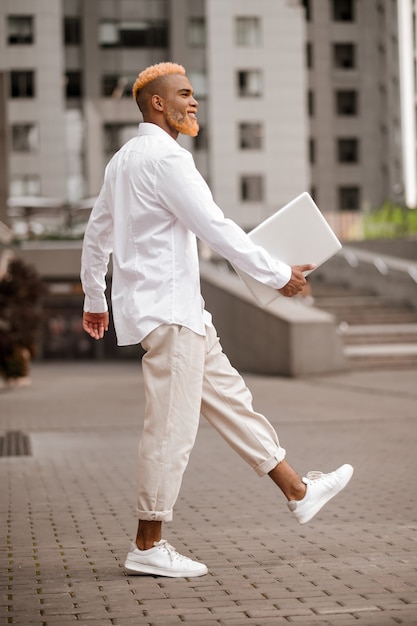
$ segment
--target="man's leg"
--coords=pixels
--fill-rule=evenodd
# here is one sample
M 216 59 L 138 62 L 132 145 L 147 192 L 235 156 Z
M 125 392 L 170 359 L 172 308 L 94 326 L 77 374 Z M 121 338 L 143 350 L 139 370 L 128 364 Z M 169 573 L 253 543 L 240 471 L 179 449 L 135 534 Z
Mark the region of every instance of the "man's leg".
M 205 338 L 179 325 L 162 325 L 148 335 L 142 343 L 145 353 L 142 363 L 146 402 L 143 432 L 139 446 L 138 463 L 138 516 L 139 520 L 136 540 L 125 562 L 126 571 L 133 574 L 151 574 L 174 577 L 191 576 L 200 576 L 208 572 L 206 566 L 181 555 L 167 542 L 162 539 L 162 522 L 171 520 L 173 508 L 178 496 L 182 480 L 195 439 L 199 422 L 205 351 Z
M 253 410 L 252 397 L 241 376 L 232 366 L 223 352 L 214 328 L 207 329 L 207 352 L 203 385 L 202 414 L 218 431 L 221 435 L 260 476 L 268 474 L 286 496 L 289 507 L 299 523 L 307 523 L 333 497 L 349 482 L 354 469 L 348 464 L 329 474 L 319 472 L 310 473 L 303 479 L 285 460 L 286 451 L 281 447 L 275 430 L 266 418 Z
M 201 413 L 213 426 L 236 452 L 256 471 L 258 475 L 263 476 L 271 472 L 285 459 L 286 451 L 280 445 L 276 431 L 263 415 L 254 411 L 252 401 L 252 396 L 243 379 L 224 354 L 214 328 L 207 326 L 207 350 L 204 375 Z M 280 474 L 276 477 L 286 490 L 285 482 L 290 483 L 290 476 Z M 295 471 L 291 478 L 291 482 L 297 482 Z M 304 490 L 301 483 L 300 488 Z
M 142 360 L 142 367 L 146 402 L 143 431 L 139 445 L 138 460 L 138 518 L 145 521 L 156 522 L 171 521 L 174 504 L 178 496 L 183 476 L 196 436 L 199 422 L 205 351 L 205 338 L 184 327 L 176 325 L 162 325 L 148 335 L 141 344 L 146 352 Z

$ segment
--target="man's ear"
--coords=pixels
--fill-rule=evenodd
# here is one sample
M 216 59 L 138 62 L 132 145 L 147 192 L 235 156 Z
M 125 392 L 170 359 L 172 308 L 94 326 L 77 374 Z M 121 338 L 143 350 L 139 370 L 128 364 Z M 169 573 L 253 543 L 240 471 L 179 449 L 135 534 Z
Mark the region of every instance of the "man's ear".
M 158 95 L 157 96 L 156 94 L 152 96 L 151 101 L 152 107 L 158 111 L 163 111 L 164 107 L 162 98 Z

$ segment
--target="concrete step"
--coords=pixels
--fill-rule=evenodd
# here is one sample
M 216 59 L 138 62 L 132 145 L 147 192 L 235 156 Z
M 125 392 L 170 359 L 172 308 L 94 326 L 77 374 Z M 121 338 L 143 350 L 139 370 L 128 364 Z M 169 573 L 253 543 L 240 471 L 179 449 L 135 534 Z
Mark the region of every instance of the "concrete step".
M 413 311 L 401 310 L 394 311 L 385 309 L 376 309 L 373 311 L 362 310 L 358 311 L 345 309 L 344 311 L 335 311 L 329 308 L 327 308 L 322 310 L 324 310 L 334 315 L 338 323 L 345 323 L 350 326 L 365 325 L 372 326 L 370 325 L 395 324 L 412 324 L 417 323 L 417 313 Z M 318 308 L 323 308 L 319 306 Z
M 342 322 L 339 326 L 339 331 L 345 345 L 375 344 L 408 343 L 412 344 L 417 343 L 417 324 L 380 324 L 358 325 L 349 325 Z
M 315 300 L 322 308 L 345 309 L 357 308 L 372 309 L 382 307 L 397 309 L 410 308 L 405 303 L 394 301 L 390 298 L 385 298 L 380 296 L 370 295 L 346 295 L 346 294 L 335 296 L 334 295 L 318 296 L 314 293 Z
M 344 347 L 344 354 L 351 366 L 355 369 L 378 368 L 398 366 L 405 367 L 413 367 L 417 366 L 417 344 L 403 343 L 395 344 L 373 344 L 351 345 Z
M 343 341 L 345 357 L 353 369 L 378 368 L 397 366 L 417 366 L 417 311 L 405 302 L 395 301 L 388 297 L 374 295 L 370 291 L 351 289 L 339 285 L 335 286 L 319 284 L 313 286 L 314 306 L 334 315 L 339 324 L 339 331 Z

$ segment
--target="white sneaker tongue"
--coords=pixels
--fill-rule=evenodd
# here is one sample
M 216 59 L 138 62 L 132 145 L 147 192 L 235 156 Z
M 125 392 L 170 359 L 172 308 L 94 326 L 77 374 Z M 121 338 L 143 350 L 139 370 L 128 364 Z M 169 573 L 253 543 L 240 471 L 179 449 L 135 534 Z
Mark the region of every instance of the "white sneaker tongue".
M 316 480 L 320 478 L 324 475 L 322 471 L 316 471 L 314 470 L 307 473 L 306 478 L 309 481 Z

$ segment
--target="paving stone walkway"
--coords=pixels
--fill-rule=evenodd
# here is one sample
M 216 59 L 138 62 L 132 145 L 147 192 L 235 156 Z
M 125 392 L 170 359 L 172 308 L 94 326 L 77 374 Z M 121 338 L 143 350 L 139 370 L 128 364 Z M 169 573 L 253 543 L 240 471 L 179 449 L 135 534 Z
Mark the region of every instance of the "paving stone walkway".
M 286 507 L 285 500 L 269 478 L 259 479 L 203 420 L 172 523 L 165 526 L 165 536 L 178 550 L 206 562 L 210 573 L 202 578 L 176 579 L 125 576 L 123 562 L 135 529 L 135 464 L 144 403 L 140 367 L 133 363 L 105 363 L 38 363 L 33 367 L 31 387 L 0 391 L 0 434 L 19 430 L 29 435 L 32 455 L 0 457 L 1 597 L 0 624 L 63 626 L 74 623 L 89 626 L 170 626 L 187 623 L 194 626 L 266 626 L 270 625 L 357 626 L 417 625 L 417 508 L 415 478 L 417 474 L 417 370 L 353 372 L 295 380 L 246 376 L 257 409 L 266 413 L 276 428 L 291 464 L 302 474 L 313 469 L 330 470 L 347 461 L 354 465 L 355 473 L 350 485 L 307 526 L 298 526 Z

